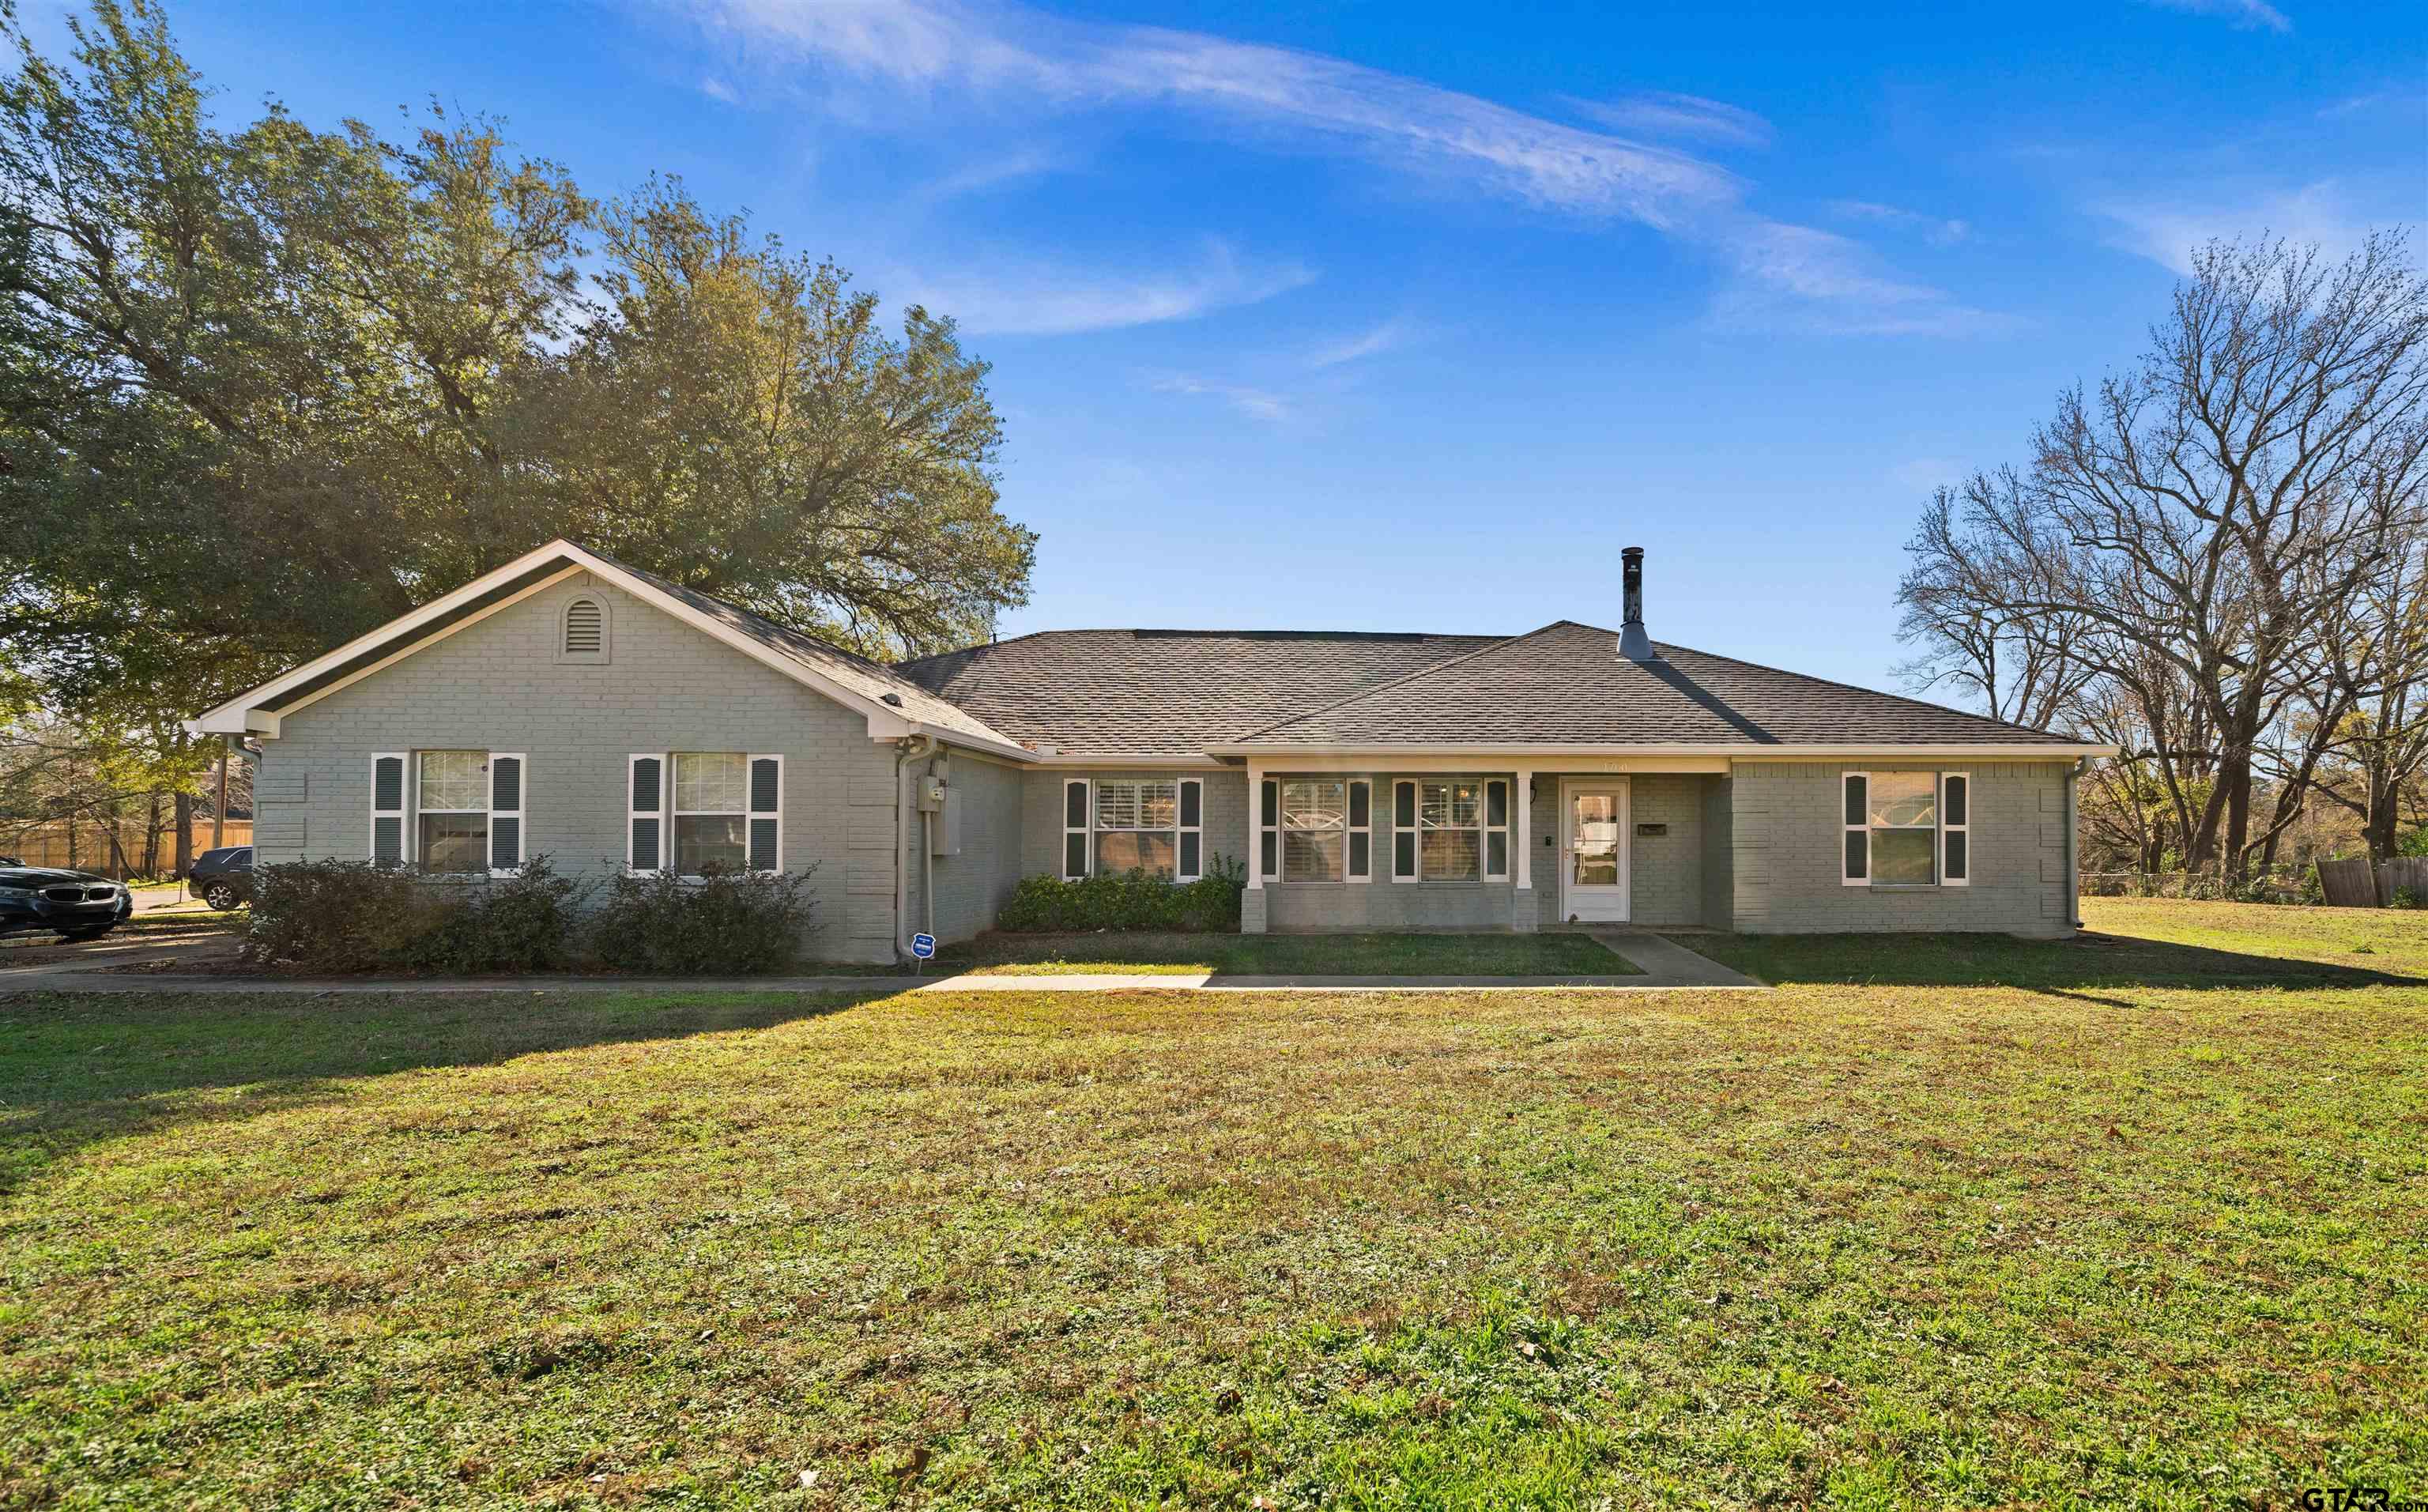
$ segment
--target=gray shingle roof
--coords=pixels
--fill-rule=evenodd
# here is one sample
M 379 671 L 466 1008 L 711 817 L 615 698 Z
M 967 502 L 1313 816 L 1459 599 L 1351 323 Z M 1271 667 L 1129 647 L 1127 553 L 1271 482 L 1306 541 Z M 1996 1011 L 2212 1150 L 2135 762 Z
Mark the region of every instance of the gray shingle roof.
M 1064 755 L 1194 755 L 1280 719 L 1500 642 L 1495 636 L 1114 629 L 1042 633 L 903 663 L 894 670 L 1025 744 L 1055 747 Z
M 1279 721 L 1243 737 L 1239 743 L 1308 746 L 1498 745 L 1701 745 L 1753 748 L 1774 745 L 1844 744 L 1867 746 L 1995 744 L 2071 746 L 2074 739 L 1915 700 L 1666 645 L 1655 646 L 1660 661 L 1640 664 L 1618 656 L 1616 632 L 1563 620 Z

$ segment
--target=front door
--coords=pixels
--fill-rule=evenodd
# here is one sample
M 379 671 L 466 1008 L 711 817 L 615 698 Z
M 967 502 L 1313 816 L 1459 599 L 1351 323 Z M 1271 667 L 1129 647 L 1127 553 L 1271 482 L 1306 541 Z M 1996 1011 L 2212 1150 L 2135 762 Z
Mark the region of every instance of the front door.
M 1586 922 L 1624 922 L 1630 917 L 1629 873 L 1629 785 L 1624 779 L 1611 780 L 1567 780 L 1562 784 L 1561 895 L 1560 918 Z

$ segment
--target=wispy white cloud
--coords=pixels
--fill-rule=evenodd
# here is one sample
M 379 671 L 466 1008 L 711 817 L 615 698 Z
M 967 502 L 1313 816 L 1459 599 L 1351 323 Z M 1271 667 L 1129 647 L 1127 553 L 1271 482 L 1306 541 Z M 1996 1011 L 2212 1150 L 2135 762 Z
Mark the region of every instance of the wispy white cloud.
M 674 0 L 712 28 L 760 48 L 775 45 L 836 74 L 937 90 L 1013 91 L 1072 108 L 1116 104 L 1163 103 L 1301 128 L 1405 165 L 1462 173 L 1518 198 L 1549 205 L 1619 214 L 1657 226 L 1672 226 L 1698 207 L 1731 200 L 1737 188 L 1727 172 L 1680 155 L 1543 120 L 1468 95 L 1325 57 L 1172 29 L 1075 23 L 1025 8 L 966 5 L 956 0 Z
M 1651 91 L 1607 101 L 1568 98 L 1569 106 L 1607 127 L 1660 138 L 1685 138 L 1755 147 L 1767 146 L 1773 136 L 1772 124 L 1759 114 L 1726 103 L 1690 94 Z
M 1974 229 L 1965 220 L 1933 217 L 1891 205 L 1859 200 L 1832 200 L 1829 208 L 1841 219 L 1875 223 L 1915 234 L 1935 246 L 1951 246 L 1969 238 Z
M 2283 34 L 2293 30 L 2291 20 L 2264 0 L 2142 0 L 2142 3 L 2199 15 L 2225 20 L 2237 29 L 2265 29 Z
M 1739 284 L 1720 296 L 1740 320 L 1777 311 L 1809 329 L 1952 334 L 1966 326 L 1950 296 L 1858 269 L 1866 259 L 1842 238 L 1769 221 L 1745 208 L 1747 184 L 1729 171 L 1679 151 L 1543 119 L 1452 90 L 1326 57 L 1173 29 L 1075 22 L 1001 0 L 660 0 L 731 43 L 737 65 L 790 74 L 836 97 L 873 87 L 922 95 L 927 120 L 948 100 L 1024 111 L 1158 107 L 1220 117 L 1234 140 L 1359 156 L 1407 175 L 1437 178 L 1559 214 L 1633 222 L 1710 252 Z M 932 280 L 920 292 L 976 330 L 1073 331 L 1184 317 L 1258 295 L 1226 292 L 1222 280 L 1160 280 L 1073 291 L 993 273 L 958 285 Z M 1741 142 L 1766 137 L 1768 123 L 1739 108 L 1685 95 L 1646 95 L 1593 107 L 1638 127 Z M 1828 259 L 1842 265 L 1842 275 L 1818 279 L 1802 271 Z M 1034 295 L 1044 307 L 1024 313 L 1016 301 Z M 1809 244 L 1792 257 L 1780 248 L 1801 238 Z M 864 122 L 888 113 L 861 107 L 851 112 Z
M 1154 376 L 1150 383 L 1155 391 L 1217 399 L 1246 417 L 1265 422 L 1281 422 L 1292 418 L 1292 403 L 1287 396 L 1266 389 L 1183 373 L 1166 373 Z
M 2340 183 L 2322 179 L 2294 190 L 2260 190 L 2236 197 L 2179 195 L 2161 198 L 2111 198 L 2093 205 L 2094 211 L 2113 223 L 2110 244 L 2159 263 L 2179 273 L 2190 272 L 2192 253 L 2211 240 L 2265 238 L 2318 246 L 2330 258 L 2339 258 L 2359 247 L 2371 229 L 2371 218 L 2354 205 Z
M 1326 368 L 1356 361 L 1405 345 L 1419 335 L 1414 323 L 1401 317 L 1392 317 L 1365 331 L 1349 335 L 1318 346 L 1307 357 L 1311 366 Z
M 716 75 L 703 75 L 699 83 L 700 90 L 712 98 L 726 104 L 739 104 L 741 99 L 739 92 L 730 85 Z
M 965 330 L 978 335 L 1064 335 L 1191 319 L 1219 309 L 1255 303 L 1306 285 L 1317 275 L 1293 262 L 1258 267 L 1245 264 L 1224 244 L 1217 242 L 1190 265 L 1163 271 L 1094 270 L 1045 263 L 988 265 L 956 271 L 902 271 L 886 286 L 892 298 L 955 317 Z
M 2010 318 L 1965 305 L 1937 288 L 1904 280 L 1877 268 L 1871 255 L 1857 242 L 1827 231 L 1773 221 L 1752 221 L 1730 245 L 1745 281 L 1721 301 L 1716 313 L 1724 324 L 1790 327 L 1822 335 L 1958 337 L 1987 334 L 2011 327 Z

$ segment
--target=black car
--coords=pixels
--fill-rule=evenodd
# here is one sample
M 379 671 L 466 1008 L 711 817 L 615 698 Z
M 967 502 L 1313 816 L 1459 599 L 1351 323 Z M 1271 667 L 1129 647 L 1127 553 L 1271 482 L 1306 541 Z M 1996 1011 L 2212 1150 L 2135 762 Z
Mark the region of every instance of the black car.
M 224 912 L 250 901 L 253 895 L 254 848 L 249 845 L 208 849 L 195 860 L 187 877 L 188 895 L 204 899 L 212 909 Z
M 126 920 L 134 910 L 132 895 L 125 886 L 89 873 L 62 869 L 17 866 L 0 869 L 0 933 L 55 930 L 74 941 L 100 937 Z

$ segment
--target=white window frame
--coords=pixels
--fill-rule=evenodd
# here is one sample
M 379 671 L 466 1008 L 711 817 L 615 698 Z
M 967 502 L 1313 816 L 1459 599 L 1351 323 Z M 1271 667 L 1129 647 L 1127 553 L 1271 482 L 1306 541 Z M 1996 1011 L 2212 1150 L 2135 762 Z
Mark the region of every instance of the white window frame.
M 1062 786 L 1063 815 L 1062 852 L 1058 864 L 1063 879 L 1067 881 L 1081 880 L 1091 874 L 1094 860 L 1093 835 L 1094 811 L 1093 781 L 1084 778 L 1066 779 Z M 1071 792 L 1075 787 L 1080 790 L 1081 825 L 1074 826 L 1070 823 Z M 1070 864 L 1071 837 L 1075 835 L 1081 836 L 1081 867 L 1075 873 Z
M 783 814 L 785 793 L 784 758 L 781 753 L 746 754 L 745 781 L 746 814 L 745 821 L 745 868 L 760 876 L 779 875 L 782 870 L 784 850 Z M 775 827 L 773 867 L 754 868 L 749 865 L 752 829 L 761 818 L 772 819 Z M 776 763 L 775 807 L 771 810 L 756 809 L 755 768 L 760 762 Z
M 1391 841 L 1393 849 L 1391 863 L 1392 881 L 1396 884 L 1414 884 L 1420 880 L 1422 844 L 1420 815 L 1421 794 L 1416 779 L 1395 779 L 1391 784 L 1392 803 Z M 1399 837 L 1403 832 L 1410 836 L 1409 865 L 1403 874 L 1398 865 Z M 1400 796 L 1404 789 L 1408 797 L 1406 825 L 1402 825 Z
M 748 833 L 753 812 L 750 808 L 750 762 L 755 759 L 745 753 L 718 750 L 672 752 L 661 769 L 662 794 L 661 864 L 686 881 L 704 880 L 704 874 L 681 872 L 675 856 L 677 821 L 682 816 L 738 817 L 743 818 L 744 871 L 748 872 Z M 684 754 L 698 756 L 739 756 L 744 762 L 743 810 L 685 810 L 678 807 L 676 764 Z
M 1096 779 L 1091 797 L 1088 860 L 1091 876 L 1099 871 L 1099 852 L 1092 841 L 1102 834 L 1170 835 L 1173 844 L 1173 879 L 1178 880 L 1180 797 L 1178 780 L 1164 777 L 1147 776 Z M 1107 789 L 1134 789 L 1135 812 L 1140 823 L 1125 826 L 1106 824 L 1102 818 L 1102 806 Z M 1173 786 L 1172 824 L 1150 826 L 1143 823 L 1147 810 L 1146 788 L 1170 781 Z
M 1941 887 L 1970 886 L 1974 859 L 1969 841 L 1969 819 L 1972 803 L 1969 771 L 1932 771 L 1933 821 L 1930 826 L 1875 826 L 1871 821 L 1870 794 L 1878 777 L 1920 775 L 1909 769 L 1886 771 L 1842 769 L 1837 799 L 1841 810 L 1840 863 L 1842 886 L 1869 887 L 1876 886 L 1876 865 L 1871 838 L 1875 829 L 1917 830 L 1928 828 L 1932 831 L 1933 878 L 1929 882 L 1877 884 L 1891 892 L 1910 892 Z M 1945 875 L 1944 837 L 1950 827 L 1945 821 L 1945 780 L 1952 775 L 1966 781 L 1966 824 L 1951 827 L 1967 835 L 1966 878 L 1951 881 Z M 1864 837 L 1864 876 L 1858 878 L 1847 874 L 1844 834 L 1859 832 Z M 1865 785 L 1861 822 L 1846 822 L 1845 811 L 1846 780 L 1861 778 Z
M 1344 814 L 1344 881 L 1351 884 L 1369 884 L 1372 881 L 1373 784 L 1370 779 L 1356 778 L 1349 780 Z M 1360 835 L 1366 838 L 1365 870 L 1362 874 L 1353 870 L 1356 840 Z M 1355 824 L 1357 792 L 1361 789 L 1365 791 L 1367 822 L 1363 825 Z
M 1203 779 L 1184 778 L 1179 781 L 1175 813 L 1175 831 L 1174 874 L 1176 883 L 1189 883 L 1202 879 L 1205 866 L 1204 840 L 1205 795 Z M 1197 865 L 1189 869 L 1185 864 L 1188 846 L 1187 836 L 1197 836 Z M 1188 823 L 1193 788 L 1198 823 Z
M 1287 836 L 1289 832 L 1336 833 L 1341 837 L 1342 873 L 1339 878 L 1321 878 L 1300 879 L 1306 884 L 1338 884 L 1347 881 L 1348 849 L 1348 781 L 1343 778 L 1326 774 L 1310 774 L 1284 779 L 1271 779 L 1278 783 L 1276 816 L 1278 833 L 1275 849 L 1276 862 L 1281 870 L 1274 876 L 1276 881 L 1288 881 Z M 1292 782 L 1306 784 L 1325 784 L 1339 783 L 1342 787 L 1340 823 L 1337 828 L 1293 830 L 1287 822 L 1286 787 Z
M 418 819 L 426 814 L 479 814 L 486 820 L 491 816 L 490 802 L 494 794 L 494 770 L 490 753 L 455 747 L 417 749 L 408 767 L 409 803 L 404 846 L 406 863 L 418 867 L 421 863 L 418 847 Z M 421 803 L 422 764 L 428 755 L 459 753 L 480 755 L 483 763 L 483 806 L 478 810 L 425 808 Z M 488 876 L 491 872 L 493 832 L 485 822 L 483 834 L 480 870 L 442 874 L 458 877 Z
M 1940 771 L 1935 814 L 1939 829 L 1936 857 L 1938 885 L 1948 887 L 1970 887 L 1975 857 L 1969 839 L 1972 795 L 1970 771 Z M 1965 875 L 1960 878 L 1949 877 L 1946 863 L 1946 840 L 1950 833 L 1964 835 Z M 1962 781 L 1965 797 L 1963 823 L 1949 822 L 1946 797 L 1946 785 L 1950 778 Z
M 669 868 L 671 854 L 671 826 L 669 820 L 672 794 L 671 756 L 666 751 L 632 753 L 629 755 L 625 789 L 628 814 L 625 831 L 627 846 L 626 871 L 633 875 L 655 875 Z M 639 868 L 633 864 L 632 831 L 634 822 L 643 818 L 652 818 L 658 823 L 658 865 L 650 868 Z M 633 768 L 640 760 L 653 760 L 659 764 L 657 804 L 656 810 L 644 810 L 633 806 Z
M 1479 884 L 1487 879 L 1486 830 L 1488 796 L 1486 780 L 1476 774 L 1428 775 L 1416 780 L 1416 876 L 1396 880 L 1435 881 L 1450 885 Z M 1477 873 L 1472 877 L 1426 879 L 1424 875 L 1423 840 L 1427 832 L 1468 831 L 1477 837 Z M 1445 824 L 1430 826 L 1425 818 L 1422 787 L 1430 782 L 1451 788 L 1463 781 L 1473 781 L 1478 785 L 1476 818 L 1472 825 Z
M 493 878 L 506 878 L 518 875 L 529 856 L 527 815 L 530 781 L 530 763 L 525 753 L 491 751 L 487 754 L 490 805 L 489 813 L 490 828 L 487 839 L 488 872 Z M 503 759 L 517 763 L 517 806 L 504 811 L 497 807 L 497 766 Z M 513 865 L 501 867 L 497 864 L 496 846 L 496 824 L 500 817 L 515 820 L 517 844 Z
M 397 866 L 410 865 L 412 861 L 413 836 L 409 817 L 411 810 L 411 787 L 415 778 L 414 757 L 411 751 L 373 752 L 370 758 L 370 820 L 367 839 L 367 857 L 374 865 L 378 864 L 377 843 L 378 824 L 382 818 L 394 818 L 397 822 L 399 838 Z M 379 764 L 389 759 L 400 763 L 397 809 L 385 810 L 378 808 Z

